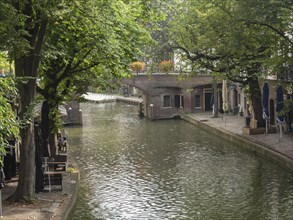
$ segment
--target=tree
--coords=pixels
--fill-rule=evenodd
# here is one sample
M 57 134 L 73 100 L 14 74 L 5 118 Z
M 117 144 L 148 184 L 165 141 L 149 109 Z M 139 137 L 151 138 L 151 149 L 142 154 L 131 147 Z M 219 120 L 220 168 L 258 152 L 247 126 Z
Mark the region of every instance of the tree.
M 242 12 L 237 19 L 239 22 L 243 22 L 247 28 L 256 28 L 259 30 L 265 30 L 268 36 L 264 36 L 264 40 L 268 38 L 272 39 L 272 43 L 268 46 L 270 49 L 270 55 L 267 60 L 263 63 L 263 67 L 266 68 L 267 74 L 276 76 L 280 79 L 284 79 L 288 72 L 292 72 L 293 60 L 291 56 L 292 52 L 293 42 L 292 38 L 293 34 L 292 18 L 293 2 L 292 0 L 276 1 L 257 1 L 255 4 L 250 1 L 246 0 L 242 0 L 239 4 L 239 8 Z
M 239 82 L 249 87 L 255 118 L 258 122 L 258 126 L 263 126 L 261 99 L 261 93 L 257 78 L 269 73 L 264 71 L 272 68 L 271 62 L 281 48 L 275 45 L 284 44 L 284 36 L 276 33 L 267 25 L 255 25 L 254 19 L 262 20 L 261 24 L 265 22 L 268 24 L 274 23 L 274 27 L 276 27 L 284 33 L 288 30 L 290 26 L 288 22 L 290 18 L 288 11 L 284 12 L 286 4 L 282 4 L 281 1 L 256 1 L 252 2 L 247 0 L 235 1 L 224 1 L 216 0 L 211 2 L 205 1 L 185 1 L 178 4 L 178 12 L 172 23 L 173 27 L 172 33 L 174 42 L 173 49 L 179 49 L 185 57 L 193 62 L 197 70 L 207 69 L 210 72 L 223 74 L 232 81 Z M 287 20 L 287 24 L 284 24 L 283 20 Z M 288 49 L 289 41 L 286 41 Z
M 21 129 L 20 134 L 21 138 L 20 157 L 19 176 L 17 189 L 14 195 L 14 199 L 19 200 L 29 200 L 35 196 L 35 159 L 34 123 L 32 111 L 36 93 L 36 83 L 38 74 L 38 70 L 40 62 L 40 57 L 48 22 L 51 16 L 58 11 L 59 4 L 51 1 L 14 0 L 12 1 L 1 1 L 1 6 L 5 7 L 3 11 L 8 10 L 8 13 L 4 11 L 4 21 L 1 25 L 1 29 L 0 33 L 5 33 L 4 43 L 1 44 L 1 47 L 9 52 L 13 56 L 15 67 L 15 73 L 17 81 L 17 86 L 20 98 L 19 99 L 19 117 L 21 121 Z
M 21 139 L 20 165 L 18 186 L 14 196 L 15 200 L 28 200 L 34 196 L 35 170 L 34 122 L 32 112 L 36 94 L 36 87 L 40 64 L 43 73 L 55 72 L 57 83 L 50 82 L 57 89 L 57 101 L 52 97 L 51 102 L 54 107 L 60 101 L 59 97 L 73 89 L 77 90 L 85 87 L 84 81 L 89 82 L 90 77 L 83 77 L 77 72 L 90 76 L 86 71 L 97 65 L 99 70 L 104 70 L 110 66 L 111 73 L 115 72 L 123 65 L 127 66 L 136 51 L 133 39 L 138 39 L 141 43 L 147 32 L 143 29 L 134 30 L 138 27 L 136 21 L 146 19 L 152 12 L 151 7 L 152 1 L 129 1 L 125 0 L 117 1 L 112 0 L 106 1 L 65 0 L 61 1 L 3 0 L 0 4 L 1 19 L 0 26 L 1 41 L 0 45 L 1 51 L 8 51 L 14 60 L 18 89 L 20 96 L 20 107 L 19 116 L 21 120 Z M 83 33 L 83 26 L 79 25 L 75 16 L 83 21 L 87 28 L 91 25 L 95 28 Z M 51 36 L 46 41 L 46 50 L 43 50 L 45 35 L 48 30 Z M 62 32 L 60 42 L 57 35 L 53 30 Z M 98 65 L 102 61 L 108 61 L 107 65 Z M 95 18 L 100 26 L 95 26 Z M 62 26 L 68 31 L 63 33 Z M 63 42 L 70 42 L 72 46 L 68 43 L 63 46 Z M 49 82 L 50 81 L 50 75 L 46 75 Z M 107 27 L 111 27 L 108 34 Z M 75 5 L 79 10 L 74 10 Z M 66 20 L 64 15 L 69 16 Z M 81 40 L 85 35 L 86 39 Z M 123 16 L 124 12 L 128 16 Z M 62 25 L 57 24 L 61 21 Z M 74 82 L 75 86 L 71 86 Z
M 41 82 L 38 91 L 46 101 L 47 111 L 49 114 L 46 121 L 49 121 L 49 139 L 52 156 L 56 153 L 56 147 L 54 135 L 61 125 L 59 118 L 58 108 L 70 93 L 84 93 L 89 85 L 97 78 L 99 82 L 107 80 L 111 82 L 120 77 L 128 71 L 128 65 L 135 57 L 139 52 L 139 48 L 150 39 L 146 30 L 141 23 L 136 21 L 138 18 L 142 19 L 141 14 L 142 7 L 138 7 L 139 1 L 133 1 L 130 5 L 121 1 L 113 1 L 103 2 L 91 1 L 86 4 L 80 5 L 73 2 L 67 5 L 68 12 L 61 15 L 48 25 L 48 29 L 43 57 L 41 76 Z
M 154 1 L 144 1 L 140 0 L 132 1 L 123 0 L 95 1 L 72 0 L 54 1 L 42 0 L 38 1 L 28 0 L 2 0 L 0 4 L 1 19 L 0 26 L 1 41 L 0 45 L 1 51 L 8 51 L 14 60 L 17 85 L 20 97 L 20 105 L 19 115 L 21 122 L 21 139 L 19 176 L 17 189 L 14 195 L 15 200 L 29 200 L 35 196 L 35 156 L 34 123 L 32 111 L 35 103 L 37 79 L 39 75 L 40 63 L 44 74 L 52 86 L 57 96 L 51 97 L 52 105 L 57 106 L 62 96 L 72 90 L 79 90 L 89 83 L 90 74 L 84 74 L 95 66 L 100 70 L 105 70 L 109 73 L 120 72 L 122 66 L 126 67 L 139 51 L 139 43 L 144 41 L 149 36 L 144 28 L 140 28 L 153 13 L 151 9 Z M 43 50 L 47 30 L 50 35 L 49 39 L 46 43 L 46 49 Z M 83 34 L 83 28 L 75 17 L 81 20 L 87 29 Z M 51 80 L 50 76 L 55 74 L 56 77 Z M 68 31 L 63 33 L 62 26 Z M 54 118 L 54 110 L 52 110 L 52 118 Z M 56 31 L 64 34 L 58 35 Z M 91 33 L 88 28 L 93 29 Z M 74 10 L 75 6 L 79 10 Z M 53 81 L 57 80 L 57 84 Z
M 170 31 L 169 23 L 172 18 L 174 10 L 172 6 L 176 4 L 174 0 L 165 0 L 163 1 L 154 1 L 153 6 L 151 7 L 155 7 L 157 11 L 159 11 L 160 16 L 154 23 L 153 21 L 146 24 L 150 32 L 151 38 L 152 36 L 152 40 L 149 44 L 143 45 L 142 49 L 143 53 L 142 57 L 138 58 L 146 62 L 148 67 L 148 71 L 153 72 L 158 71 L 158 64 L 163 60 L 173 60 L 173 52 L 169 45 L 170 41 L 169 37 Z

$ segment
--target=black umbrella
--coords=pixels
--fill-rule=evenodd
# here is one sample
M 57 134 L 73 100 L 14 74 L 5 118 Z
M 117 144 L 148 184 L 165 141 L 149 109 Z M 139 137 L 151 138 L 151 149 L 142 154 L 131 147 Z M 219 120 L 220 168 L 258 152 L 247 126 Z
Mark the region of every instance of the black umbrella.
M 281 113 L 284 108 L 284 94 L 282 86 L 279 86 L 276 91 L 276 110 L 278 113 L 276 118 L 277 122 L 281 124 L 285 123 L 285 118 Z

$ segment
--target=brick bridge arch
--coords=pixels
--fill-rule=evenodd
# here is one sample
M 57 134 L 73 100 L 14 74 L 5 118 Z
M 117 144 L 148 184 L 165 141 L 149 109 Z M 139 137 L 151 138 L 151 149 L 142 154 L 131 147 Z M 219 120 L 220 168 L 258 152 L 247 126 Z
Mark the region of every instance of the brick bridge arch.
M 121 83 L 134 87 L 142 91 L 143 93 L 144 115 L 151 119 L 156 119 L 171 118 L 179 115 L 183 113 L 189 113 L 194 111 L 194 106 L 195 102 L 194 97 L 197 94 L 201 95 L 202 99 L 201 100 L 204 106 L 204 96 L 203 89 L 211 91 L 213 78 L 209 75 L 204 75 L 189 77 L 185 79 L 179 79 L 179 75 L 171 74 L 154 74 L 149 76 L 147 75 L 138 75 L 131 78 L 121 80 Z M 170 102 L 170 106 L 166 106 L 166 100 L 163 100 L 169 95 Z

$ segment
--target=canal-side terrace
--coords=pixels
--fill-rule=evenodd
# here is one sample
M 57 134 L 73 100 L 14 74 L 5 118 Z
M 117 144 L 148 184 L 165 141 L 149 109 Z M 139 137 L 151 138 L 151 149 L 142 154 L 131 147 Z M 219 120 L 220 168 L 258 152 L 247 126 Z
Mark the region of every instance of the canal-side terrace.
M 261 156 L 271 160 L 279 164 L 293 172 L 293 138 L 292 133 L 284 133 L 280 139 L 280 132 L 265 134 L 265 133 L 253 135 L 243 134 L 243 127 L 245 127 L 245 122 L 244 118 L 238 115 L 228 114 L 220 114 L 220 116 L 216 118 L 209 112 L 203 112 L 201 113 L 195 113 L 182 116 L 183 119 L 189 122 L 198 126 L 207 131 L 212 135 L 216 135 L 231 141 L 240 146 Z

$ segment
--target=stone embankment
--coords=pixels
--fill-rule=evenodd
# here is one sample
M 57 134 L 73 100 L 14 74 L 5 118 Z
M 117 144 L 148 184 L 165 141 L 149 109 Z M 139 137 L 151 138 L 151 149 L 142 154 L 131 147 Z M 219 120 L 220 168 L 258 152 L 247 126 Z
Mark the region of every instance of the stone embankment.
M 183 115 L 182 118 L 187 121 L 206 130 L 213 135 L 217 135 L 233 142 L 240 146 L 261 156 L 271 160 L 279 164 L 285 168 L 293 172 L 293 133 L 287 133 L 283 134 L 281 140 L 279 132 L 275 133 L 251 135 L 243 134 L 242 130 L 245 123 L 244 117 L 229 114 L 225 115 L 221 115 L 221 117 L 213 118 L 211 112 L 207 112 L 201 113 Z

